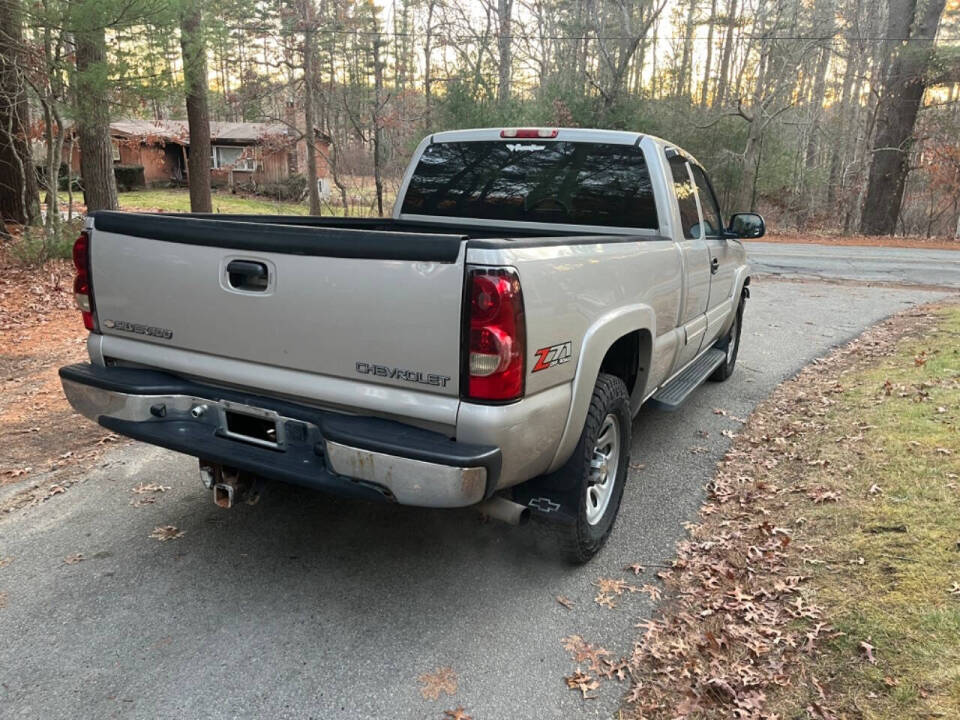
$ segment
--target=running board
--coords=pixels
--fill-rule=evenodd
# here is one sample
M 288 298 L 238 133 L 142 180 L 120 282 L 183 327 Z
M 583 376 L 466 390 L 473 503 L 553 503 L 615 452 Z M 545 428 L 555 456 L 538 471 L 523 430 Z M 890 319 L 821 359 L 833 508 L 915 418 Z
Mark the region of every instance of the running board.
M 725 362 L 726 354 L 723 350 L 713 348 L 704 353 L 667 384 L 654 394 L 650 400 L 653 405 L 664 410 L 676 410 L 695 389 L 721 365 Z

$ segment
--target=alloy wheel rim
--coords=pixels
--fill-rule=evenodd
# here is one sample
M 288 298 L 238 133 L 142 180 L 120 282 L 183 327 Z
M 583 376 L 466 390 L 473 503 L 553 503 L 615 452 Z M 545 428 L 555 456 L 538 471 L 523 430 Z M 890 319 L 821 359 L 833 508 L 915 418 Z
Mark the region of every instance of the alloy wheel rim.
M 604 515 L 613 495 L 613 489 L 616 483 L 619 463 L 621 434 L 618 417 L 611 413 L 604 418 L 592 453 L 586 491 L 586 520 L 591 525 L 596 525 Z

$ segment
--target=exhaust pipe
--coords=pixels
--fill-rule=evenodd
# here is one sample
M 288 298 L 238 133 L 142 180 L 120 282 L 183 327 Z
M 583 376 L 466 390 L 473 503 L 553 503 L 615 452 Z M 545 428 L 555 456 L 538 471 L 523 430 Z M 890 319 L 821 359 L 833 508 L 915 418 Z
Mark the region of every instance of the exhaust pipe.
M 501 521 L 511 525 L 518 525 L 526 521 L 529 516 L 529 509 L 520 504 L 501 496 L 495 496 L 481 503 L 477 507 L 478 511 L 487 517 Z

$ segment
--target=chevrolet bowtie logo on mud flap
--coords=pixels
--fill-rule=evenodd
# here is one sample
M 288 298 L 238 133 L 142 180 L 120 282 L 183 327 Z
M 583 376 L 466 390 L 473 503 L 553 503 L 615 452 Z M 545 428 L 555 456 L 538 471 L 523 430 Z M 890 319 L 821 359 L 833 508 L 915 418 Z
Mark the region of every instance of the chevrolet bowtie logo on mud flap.
M 557 512 L 560 508 L 560 504 L 554 502 L 547 497 L 531 498 L 528 503 L 528 507 L 544 513 Z

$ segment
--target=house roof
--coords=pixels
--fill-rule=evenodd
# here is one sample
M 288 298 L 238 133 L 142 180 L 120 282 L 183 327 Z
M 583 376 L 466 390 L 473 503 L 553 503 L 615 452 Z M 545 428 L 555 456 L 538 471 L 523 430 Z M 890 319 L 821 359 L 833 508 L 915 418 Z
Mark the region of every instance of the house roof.
M 133 137 L 155 138 L 159 140 L 175 142 L 184 145 L 189 145 L 189 129 L 186 121 L 174 120 L 149 121 L 143 120 L 122 120 L 110 123 L 111 134 Z M 291 136 L 295 134 L 290 127 L 281 123 L 249 123 L 210 121 L 211 138 L 213 142 L 225 142 L 241 144 L 255 144 L 265 136 Z

